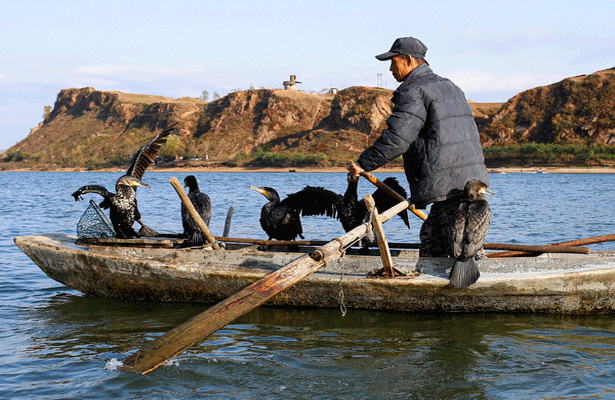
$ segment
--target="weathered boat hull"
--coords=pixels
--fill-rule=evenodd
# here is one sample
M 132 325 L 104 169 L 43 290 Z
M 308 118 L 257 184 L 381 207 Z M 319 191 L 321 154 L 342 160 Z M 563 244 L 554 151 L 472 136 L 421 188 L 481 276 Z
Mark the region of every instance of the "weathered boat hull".
M 404 312 L 448 312 L 452 313 L 471 312 L 531 312 L 572 314 L 615 313 L 615 252 L 600 252 L 589 255 L 547 255 L 533 257 L 478 260 L 482 278 L 468 289 L 458 289 L 448 285 L 447 272 L 453 260 L 430 258 L 419 259 L 415 251 L 393 251 L 395 267 L 403 271 L 421 270 L 419 277 L 386 279 L 368 277 L 369 272 L 381 267 L 380 257 L 348 255 L 301 281 L 293 287 L 271 298 L 266 304 L 293 307 L 338 307 L 343 303 L 346 307 Z M 50 278 L 88 295 L 124 299 L 175 302 L 219 302 L 300 256 L 289 252 L 258 251 L 255 246 L 239 250 L 209 251 L 193 249 L 95 246 L 75 244 L 76 237 L 57 234 L 16 237 L 15 244 L 36 263 Z

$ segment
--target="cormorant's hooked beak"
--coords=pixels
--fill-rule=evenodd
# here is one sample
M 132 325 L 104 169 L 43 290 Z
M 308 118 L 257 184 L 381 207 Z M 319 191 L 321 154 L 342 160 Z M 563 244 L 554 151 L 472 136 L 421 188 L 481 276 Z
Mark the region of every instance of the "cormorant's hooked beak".
M 486 194 L 491 196 L 495 196 L 495 193 L 486 187 L 483 187 L 479 192 L 479 193 Z
M 258 187 L 250 185 L 248 188 L 256 191 L 260 193 L 266 197 L 268 198 L 269 194 L 269 193 L 266 189 L 262 187 Z
M 151 188 L 151 186 L 144 182 L 140 180 L 134 179 L 136 180 L 131 180 L 130 185 L 131 186 L 140 186 L 144 187 Z

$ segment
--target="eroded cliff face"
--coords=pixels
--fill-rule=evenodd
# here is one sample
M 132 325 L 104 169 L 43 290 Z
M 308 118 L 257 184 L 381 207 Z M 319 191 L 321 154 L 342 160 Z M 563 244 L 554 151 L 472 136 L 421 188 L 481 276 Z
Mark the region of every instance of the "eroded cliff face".
M 491 121 L 482 131 L 481 137 L 484 146 L 493 145 L 505 145 L 524 142 L 547 143 L 568 143 L 611 144 L 615 143 L 615 68 L 590 74 L 566 79 L 552 85 L 534 88 L 520 93 L 508 101 L 493 117 Z
M 25 139 L 10 150 L 36 154 L 41 161 L 57 160 L 68 164 L 99 163 L 106 159 L 118 159 L 127 158 L 156 131 L 177 122 L 177 134 L 165 150 L 180 155 L 228 160 L 240 154 L 249 154 L 259 147 L 265 151 L 320 152 L 334 159 L 359 152 L 378 135 L 391 111 L 391 90 L 354 86 L 335 94 L 318 95 L 295 91 L 262 89 L 235 92 L 209 103 L 193 98 L 172 99 L 160 96 L 150 96 L 98 91 L 92 88 L 62 90 L 49 116 Z
M 340 92 L 333 101 L 330 114 L 325 122 L 325 129 L 334 130 L 341 130 L 356 129 L 361 132 L 371 136 L 380 134 L 381 130 L 385 127 L 384 123 L 392 111 L 391 91 L 384 89 L 373 88 L 368 91 L 365 88 L 353 87 Z
M 291 91 L 262 89 L 231 93 L 223 98 L 211 103 L 204 111 L 200 117 L 197 129 L 194 133 L 194 137 L 197 141 L 209 144 L 212 153 L 218 155 L 252 151 L 257 147 L 299 132 L 306 132 L 315 128 L 330 112 L 333 96 L 308 94 L 296 91 Z

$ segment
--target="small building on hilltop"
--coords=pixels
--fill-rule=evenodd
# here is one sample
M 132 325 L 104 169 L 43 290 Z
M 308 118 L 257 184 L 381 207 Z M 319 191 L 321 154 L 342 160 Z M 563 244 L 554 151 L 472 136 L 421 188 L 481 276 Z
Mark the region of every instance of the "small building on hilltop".
M 283 82 L 284 90 L 297 90 L 296 84 L 300 84 L 303 83 L 296 80 L 296 75 L 290 75 L 290 79 L 289 81 L 285 81 Z

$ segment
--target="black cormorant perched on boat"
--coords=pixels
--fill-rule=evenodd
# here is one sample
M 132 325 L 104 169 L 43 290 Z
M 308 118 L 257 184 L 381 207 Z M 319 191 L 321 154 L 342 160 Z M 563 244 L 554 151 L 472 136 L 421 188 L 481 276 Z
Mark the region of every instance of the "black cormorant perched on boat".
M 489 204 L 484 194 L 495 195 L 492 191 L 488 189 L 486 184 L 477 180 L 470 180 L 465 184 L 463 197 L 456 212 L 453 227 L 453 253 L 456 259 L 450 274 L 450 285 L 460 288 L 465 288 L 476 282 L 480 275 L 476 261 L 476 257 L 483 247 L 490 225 L 492 214 Z
M 141 180 L 145 171 L 155 158 L 159 150 L 165 143 L 169 134 L 173 132 L 173 125 L 160 133 L 139 149 L 133 157 L 131 164 L 126 173 L 116 181 L 116 193 L 112 193 L 102 186 L 98 185 L 84 185 L 72 194 L 76 201 L 81 200 L 83 194 L 92 193 L 100 194 L 104 199 L 100 204 L 103 209 L 110 209 L 110 216 L 117 238 L 128 238 L 140 236 L 155 236 L 156 232 L 142 223 L 140 214 L 137 206 L 136 191 L 137 186 L 151 187 Z M 138 234 L 132 226 L 136 220 L 142 227 Z
M 300 218 L 301 207 L 296 204 L 289 204 L 288 198 L 280 202 L 280 197 L 277 191 L 270 187 L 263 187 L 249 186 L 249 188 L 254 190 L 265 196 L 270 201 L 261 208 L 260 224 L 262 228 L 268 236 L 270 241 L 271 239 L 284 240 L 293 240 L 298 236 L 304 239 Z
M 188 196 L 197 212 L 203 220 L 208 227 L 209 225 L 212 213 L 212 204 L 210 198 L 207 194 L 200 191 L 197 179 L 194 175 L 189 175 L 184 180 L 184 185 L 189 188 Z M 201 230 L 188 212 L 188 210 L 182 202 L 181 209 L 182 223 L 185 235 L 188 237 L 188 244 L 192 246 L 199 246 L 204 244 L 205 240 Z

